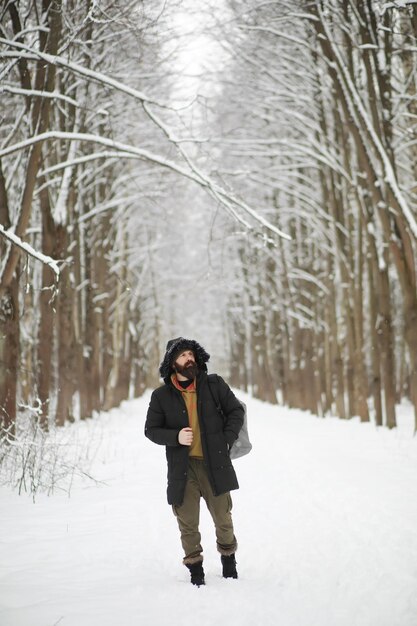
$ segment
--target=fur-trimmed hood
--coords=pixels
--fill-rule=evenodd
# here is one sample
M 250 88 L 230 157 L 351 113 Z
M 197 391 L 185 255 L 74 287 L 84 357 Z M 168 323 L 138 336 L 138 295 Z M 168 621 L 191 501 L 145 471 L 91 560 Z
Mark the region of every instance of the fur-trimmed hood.
M 164 358 L 159 369 L 160 374 L 164 381 L 168 384 L 172 373 L 174 372 L 172 364 L 180 353 L 188 349 L 193 351 L 196 363 L 199 369 L 199 370 L 207 372 L 207 368 L 206 364 L 209 360 L 210 356 L 200 344 L 194 340 L 190 340 L 182 337 L 179 337 L 168 341 Z

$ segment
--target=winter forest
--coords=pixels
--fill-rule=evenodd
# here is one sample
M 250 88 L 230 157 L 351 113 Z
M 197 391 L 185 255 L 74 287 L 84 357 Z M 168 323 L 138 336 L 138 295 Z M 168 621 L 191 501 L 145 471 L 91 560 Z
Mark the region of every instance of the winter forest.
M 416 475 L 417 413 L 417 0 L 0 0 L 0 476 L 2 559 L 0 570 L 0 622 L 6 626 L 122 626 L 183 624 L 185 605 L 201 626 L 219 623 L 241 626 L 415 626 L 417 611 Z M 239 581 L 223 581 L 217 573 L 217 555 L 207 556 L 207 588 L 191 597 L 183 582 L 176 532 L 166 517 L 164 457 L 142 435 L 151 390 L 161 384 L 158 371 L 168 339 L 181 336 L 196 339 L 211 353 L 209 371 L 218 372 L 247 403 L 254 451 L 236 466 L 241 487 L 234 497 L 234 514 L 239 534 Z
M 337 0 L 280 2 L 230 1 L 201 3 L 52 0 L 4 0 L 1 10 L 0 289 L 0 401 L 3 438 L 15 437 L 18 418 L 25 416 L 45 429 L 113 407 L 159 382 L 157 368 L 167 337 L 200 333 L 235 387 L 251 391 L 256 398 L 346 419 L 355 416 L 392 428 L 396 426 L 396 404 L 406 397 L 417 409 L 417 291 L 416 287 L 417 191 L 417 3 Z

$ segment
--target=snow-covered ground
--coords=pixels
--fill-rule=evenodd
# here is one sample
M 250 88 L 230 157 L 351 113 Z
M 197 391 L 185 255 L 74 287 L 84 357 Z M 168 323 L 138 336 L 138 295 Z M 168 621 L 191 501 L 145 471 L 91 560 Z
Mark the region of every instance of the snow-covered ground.
M 212 527 L 206 508 L 202 507 L 202 529 L 205 552 L 206 587 L 194 588 L 181 561 L 182 556 L 176 521 L 165 499 L 166 468 L 164 450 L 143 438 L 143 425 L 150 394 L 87 423 L 70 426 L 79 437 L 92 438 L 92 448 L 99 446 L 90 472 L 101 484 L 75 479 L 70 495 L 38 496 L 36 502 L 1 489 L 0 625 L 7 626 L 175 626 L 184 624 L 246 626 L 417 626 L 417 437 L 413 437 L 411 411 L 403 406 L 400 427 L 394 431 L 333 419 L 320 419 L 301 412 L 268 405 L 239 394 L 249 405 L 250 431 L 254 446 L 252 454 L 234 462 L 242 488 L 233 494 L 235 528 L 239 543 L 237 580 L 223 580 Z

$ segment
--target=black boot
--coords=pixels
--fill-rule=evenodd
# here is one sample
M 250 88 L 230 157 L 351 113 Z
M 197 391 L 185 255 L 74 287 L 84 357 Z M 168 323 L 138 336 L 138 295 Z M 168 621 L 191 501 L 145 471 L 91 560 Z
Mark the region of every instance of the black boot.
M 238 577 L 236 566 L 236 562 L 235 555 L 233 554 L 229 556 L 221 555 L 221 560 L 223 567 L 223 578 L 230 578 L 237 579 Z
M 198 586 L 205 585 L 204 572 L 203 568 L 202 561 L 192 564 L 186 564 L 186 566 L 189 570 L 191 575 L 191 584 Z

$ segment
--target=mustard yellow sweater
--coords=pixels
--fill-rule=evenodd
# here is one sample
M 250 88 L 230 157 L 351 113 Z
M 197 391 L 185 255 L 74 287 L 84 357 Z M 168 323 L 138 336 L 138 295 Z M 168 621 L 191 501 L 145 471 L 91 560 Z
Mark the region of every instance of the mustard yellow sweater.
M 180 390 L 184 399 L 188 413 L 189 425 L 193 432 L 193 441 L 190 447 L 189 454 L 190 457 L 203 459 L 203 454 L 201 440 L 201 436 L 197 408 L 197 395 L 194 381 L 185 389 L 179 384 L 175 374 L 172 374 L 171 379 L 175 387 Z

